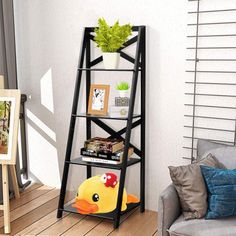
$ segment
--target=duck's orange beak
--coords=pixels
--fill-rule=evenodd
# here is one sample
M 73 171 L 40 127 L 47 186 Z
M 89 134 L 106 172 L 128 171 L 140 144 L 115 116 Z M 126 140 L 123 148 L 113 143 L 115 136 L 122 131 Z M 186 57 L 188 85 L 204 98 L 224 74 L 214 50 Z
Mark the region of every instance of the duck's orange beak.
M 98 206 L 96 204 L 92 204 L 86 201 L 87 200 L 80 199 L 76 199 L 76 200 L 75 204 L 71 205 L 76 208 L 77 208 L 78 212 L 81 214 L 89 214 L 94 213 L 98 211 Z

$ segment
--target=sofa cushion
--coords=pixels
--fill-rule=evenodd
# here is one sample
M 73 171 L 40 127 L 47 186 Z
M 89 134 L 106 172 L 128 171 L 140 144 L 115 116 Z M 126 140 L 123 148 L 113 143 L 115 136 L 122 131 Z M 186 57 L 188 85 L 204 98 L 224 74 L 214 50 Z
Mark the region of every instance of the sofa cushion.
M 216 143 L 211 141 L 206 140 L 198 139 L 197 146 L 197 157 L 200 158 L 205 154 L 210 151 L 218 148 L 227 147 L 228 145 Z
M 213 168 L 205 166 L 201 166 L 201 170 L 208 189 L 208 210 L 206 215 L 206 219 L 213 219 L 226 217 L 231 216 L 236 216 L 236 170 L 225 170 Z
M 231 217 L 222 219 L 212 220 L 198 219 L 194 219 L 187 221 L 184 220 L 183 215 L 181 215 L 172 225 L 169 229 L 168 231 L 170 235 L 171 236 L 235 236 L 236 234 L 236 217 Z
M 197 163 L 188 165 L 175 167 L 171 166 L 169 168 L 171 178 L 179 196 L 181 205 L 183 212 L 184 217 L 186 220 L 196 218 L 201 218 L 205 216 L 207 209 L 207 192 L 203 178 L 201 172 L 199 165 L 205 165 L 215 167 L 221 167 L 219 164 L 210 153 L 206 158 L 202 159 Z
M 236 169 L 236 147 L 234 146 L 229 146 L 224 144 L 220 144 L 204 140 L 199 139 L 198 141 L 197 148 L 197 155 L 198 159 L 204 158 L 206 156 L 210 153 L 221 163 L 228 169 Z

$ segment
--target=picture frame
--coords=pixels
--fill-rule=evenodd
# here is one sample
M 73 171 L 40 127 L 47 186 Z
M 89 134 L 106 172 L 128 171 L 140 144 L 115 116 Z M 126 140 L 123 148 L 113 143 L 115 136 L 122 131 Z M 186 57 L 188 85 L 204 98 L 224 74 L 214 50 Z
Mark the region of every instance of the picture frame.
M 110 88 L 110 85 L 92 84 L 91 84 L 89 97 L 88 110 L 88 114 L 93 115 L 107 115 L 108 111 L 108 104 Z
M 8 164 L 15 165 L 16 161 L 16 157 L 18 137 L 19 119 L 20 107 L 20 103 L 21 95 L 20 90 L 10 90 L 0 89 L 0 164 Z

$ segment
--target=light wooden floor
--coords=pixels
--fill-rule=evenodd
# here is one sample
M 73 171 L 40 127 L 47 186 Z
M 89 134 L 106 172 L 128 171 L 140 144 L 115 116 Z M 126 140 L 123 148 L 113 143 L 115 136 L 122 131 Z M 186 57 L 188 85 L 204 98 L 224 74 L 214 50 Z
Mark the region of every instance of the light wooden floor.
M 11 200 L 11 225 L 12 231 L 11 235 L 41 235 L 48 236 L 46 235 L 81 236 L 85 235 L 88 236 L 103 236 L 107 235 L 116 236 L 157 236 L 157 213 L 153 211 L 145 211 L 145 213 L 140 213 L 138 208 L 124 217 L 118 230 L 113 230 L 113 222 L 90 217 L 85 217 L 75 214 L 63 214 L 63 219 L 56 219 L 56 211 L 58 202 L 59 190 L 38 184 L 34 184 L 28 188 L 21 194 L 21 198 L 16 200 L 16 199 Z M 3 235 L 3 215 L 0 211 L 0 234 Z M 74 197 L 71 193 L 67 195 L 67 201 L 72 200 Z

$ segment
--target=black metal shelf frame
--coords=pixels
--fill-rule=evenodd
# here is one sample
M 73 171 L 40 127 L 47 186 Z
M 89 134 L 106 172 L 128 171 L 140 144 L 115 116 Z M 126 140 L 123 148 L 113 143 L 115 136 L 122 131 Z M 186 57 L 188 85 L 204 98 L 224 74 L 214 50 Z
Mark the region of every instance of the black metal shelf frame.
M 132 31 L 137 33 L 125 43 L 123 48 L 119 49 L 120 56 L 134 65 L 132 69 L 118 69 L 110 70 L 98 68 L 92 68 L 103 60 L 101 56 L 95 59 L 91 60 L 91 41 L 94 41 L 94 27 L 88 27 L 85 28 L 77 73 L 74 94 L 70 124 L 68 137 L 62 181 L 57 215 L 58 219 L 62 217 L 63 211 L 68 212 L 77 213 L 72 207 L 64 205 L 69 169 L 70 165 L 79 165 L 86 166 L 88 179 L 92 176 L 92 167 L 96 167 L 114 169 L 120 170 L 119 189 L 116 208 L 113 212 L 107 215 L 101 214 L 91 215 L 94 216 L 109 219 L 114 221 L 114 228 L 118 228 L 120 223 L 120 216 L 125 213 L 139 206 L 141 212 L 145 212 L 145 105 L 146 73 L 145 69 L 146 59 L 146 30 L 145 26 L 133 26 Z M 82 77 L 83 72 L 85 72 L 86 84 L 86 113 L 88 108 L 88 104 L 89 92 L 91 84 L 91 71 L 106 72 L 112 71 L 123 72 L 131 72 L 132 74 L 130 101 L 128 116 L 124 118 L 104 116 L 97 116 L 87 115 L 87 113 L 78 114 L 77 110 Z M 74 136 L 75 124 L 79 117 L 86 119 L 86 139 L 90 139 L 92 135 L 91 132 L 92 123 L 98 126 L 108 133 L 112 137 L 121 138 L 124 142 L 124 153 L 122 163 L 117 165 L 84 162 L 81 158 L 71 159 L 72 145 Z M 127 210 L 125 212 L 121 212 L 122 199 L 127 167 L 136 164 L 140 164 L 140 203 L 129 205 Z M 139 115 L 134 114 L 134 109 L 137 84 L 139 78 L 141 79 L 140 83 L 141 87 L 141 114 Z M 126 126 L 118 132 L 102 121 L 103 119 L 120 120 L 126 121 Z M 137 147 L 130 142 L 131 134 L 132 129 L 138 126 L 141 126 L 140 133 L 140 148 Z M 122 50 L 135 43 L 136 43 L 135 59 Z M 129 147 L 134 147 L 134 153 L 140 157 L 128 159 L 128 151 Z M 125 133 L 125 138 L 121 137 Z

